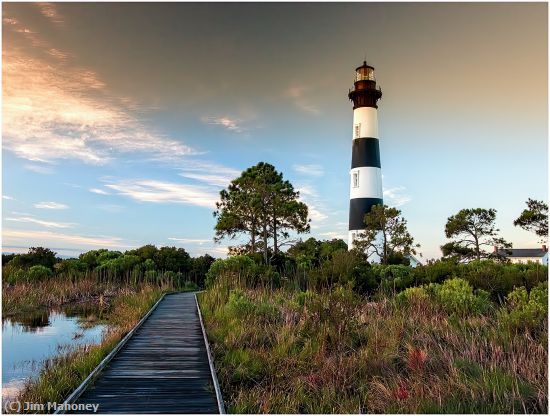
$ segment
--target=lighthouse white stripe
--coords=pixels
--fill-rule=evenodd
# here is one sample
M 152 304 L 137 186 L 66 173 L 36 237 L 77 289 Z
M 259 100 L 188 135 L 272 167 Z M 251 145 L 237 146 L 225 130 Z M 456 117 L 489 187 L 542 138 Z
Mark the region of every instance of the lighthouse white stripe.
M 372 107 L 361 107 L 353 110 L 353 139 L 365 137 L 369 137 L 378 138 L 378 128 L 377 109 Z
M 348 235 L 348 250 L 350 250 L 352 249 L 354 245 L 354 241 L 361 237 L 364 232 L 366 231 L 362 230 L 349 230 Z
M 350 199 L 359 198 L 383 198 L 382 187 L 381 169 L 377 167 L 359 167 L 350 170 Z M 353 175 L 358 174 L 358 177 Z

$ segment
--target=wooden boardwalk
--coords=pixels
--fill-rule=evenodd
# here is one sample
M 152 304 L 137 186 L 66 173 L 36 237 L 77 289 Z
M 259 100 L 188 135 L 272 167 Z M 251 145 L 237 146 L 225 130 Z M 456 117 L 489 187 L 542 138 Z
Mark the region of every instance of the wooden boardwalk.
M 82 394 L 75 403 L 99 404 L 98 413 L 220 413 L 217 400 L 206 347 L 194 293 L 179 293 L 167 295 L 101 372 L 95 381 Z

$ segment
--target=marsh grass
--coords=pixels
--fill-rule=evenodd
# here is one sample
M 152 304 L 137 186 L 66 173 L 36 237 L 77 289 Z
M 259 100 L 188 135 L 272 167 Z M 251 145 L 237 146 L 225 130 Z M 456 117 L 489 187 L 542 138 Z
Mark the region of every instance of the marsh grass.
M 143 286 L 139 289 L 128 289 L 112 299 L 112 305 L 108 314 L 109 330 L 104 334 L 101 344 L 79 347 L 66 350 L 60 350 L 58 356 L 46 361 L 37 379 L 29 381 L 16 399 L 21 402 L 40 403 L 54 402 L 61 403 L 91 372 L 122 338 L 154 304 L 161 297 L 162 291 L 159 287 Z
M 534 337 L 531 332 L 501 324 L 500 319 L 502 306 L 496 304 L 470 312 L 464 310 L 453 312 L 435 296 L 417 292 L 406 301 L 392 296 L 376 296 L 372 300 L 358 295 L 348 287 L 302 292 L 282 288 L 273 290 L 266 287 L 246 287 L 237 276 L 221 275 L 206 292 L 200 293 L 200 301 L 226 405 L 230 413 L 547 413 L 547 316 L 537 323 L 544 333 Z

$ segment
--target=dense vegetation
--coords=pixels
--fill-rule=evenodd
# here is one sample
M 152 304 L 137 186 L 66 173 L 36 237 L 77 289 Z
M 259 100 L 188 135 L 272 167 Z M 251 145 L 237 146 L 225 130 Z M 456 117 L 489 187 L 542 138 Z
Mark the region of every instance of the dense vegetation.
M 391 265 L 369 264 L 362 253 L 346 250 L 342 240 L 322 241 L 311 239 L 293 246 L 274 266 L 263 265 L 253 256 L 236 256 L 214 262 L 207 276 L 207 291 L 199 295 L 223 393 L 230 412 L 245 413 L 486 413 L 547 413 L 547 300 L 547 267 L 536 264 L 521 265 L 485 260 L 463 263 L 456 261 L 437 261 L 413 269 L 405 264 Z
M 215 259 L 208 254 L 195 258 L 191 257 L 184 248 L 168 247 L 157 248 L 153 245 L 146 245 L 139 248 L 123 252 L 104 249 L 93 250 L 80 254 L 78 258 L 62 259 L 58 258 L 52 250 L 40 247 L 31 247 L 27 254 L 2 254 L 2 260 L 3 282 L 10 284 L 21 283 L 43 282 L 55 277 L 65 281 L 76 281 L 80 279 L 91 279 L 100 283 L 135 284 L 145 283 L 163 285 L 169 285 L 176 289 L 196 289 L 203 286 L 206 272 Z

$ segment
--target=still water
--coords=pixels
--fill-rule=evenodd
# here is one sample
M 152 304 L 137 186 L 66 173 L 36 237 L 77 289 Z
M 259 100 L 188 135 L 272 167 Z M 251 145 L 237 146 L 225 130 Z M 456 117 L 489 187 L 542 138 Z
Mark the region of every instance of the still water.
M 98 322 L 98 311 L 82 308 L 69 310 L 53 310 L 39 311 L 3 320 L 2 325 L 2 400 L 13 398 L 29 379 L 37 376 L 47 360 L 70 348 L 83 345 L 95 344 L 101 341 L 102 335 L 107 326 Z

